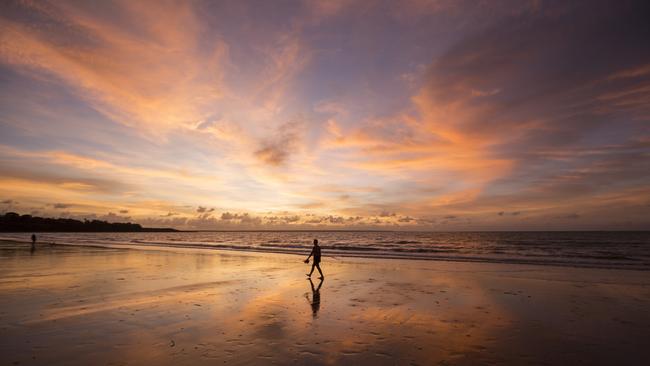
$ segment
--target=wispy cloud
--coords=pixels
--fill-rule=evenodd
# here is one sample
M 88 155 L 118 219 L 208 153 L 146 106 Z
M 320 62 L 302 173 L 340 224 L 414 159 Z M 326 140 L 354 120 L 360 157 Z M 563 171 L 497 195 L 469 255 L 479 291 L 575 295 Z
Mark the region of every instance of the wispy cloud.
M 493 228 L 585 227 L 607 223 L 606 208 L 621 215 L 616 226 L 640 227 L 648 216 L 650 68 L 646 4 L 642 1 L 542 2 L 501 1 L 497 2 L 440 1 L 360 2 L 342 0 L 322 2 L 157 2 L 119 0 L 99 3 L 10 1 L 2 4 L 0 22 L 0 106 L 0 195 L 5 209 L 56 215 L 91 215 L 118 220 L 127 218 L 151 225 L 190 228 L 316 227 Z
M 107 9 L 101 11 L 90 4 L 74 5 L 64 2 L 24 2 L 22 11 L 31 13 L 11 19 L 2 18 L 0 26 L 3 28 L 0 53 L 5 62 L 20 67 L 23 72 L 44 72 L 62 80 L 77 90 L 77 94 L 112 119 L 128 125 L 140 127 L 151 133 L 178 127 L 199 119 L 203 116 L 205 105 L 217 99 L 223 92 L 219 81 L 223 66 L 222 60 L 228 49 L 219 39 L 212 41 L 210 49 L 199 45 L 199 23 L 190 3 L 176 4 L 161 2 L 153 6 L 144 2 L 119 1 L 103 4 Z M 38 24 L 28 24 L 23 17 L 35 16 L 43 20 Z

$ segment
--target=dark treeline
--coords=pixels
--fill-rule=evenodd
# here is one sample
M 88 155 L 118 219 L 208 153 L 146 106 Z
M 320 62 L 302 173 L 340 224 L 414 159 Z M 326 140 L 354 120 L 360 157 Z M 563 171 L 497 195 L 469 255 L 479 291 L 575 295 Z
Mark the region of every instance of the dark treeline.
M 28 215 L 20 215 L 13 212 L 9 212 L 0 217 L 0 232 L 146 232 L 163 231 L 168 232 L 177 230 L 169 228 L 144 228 L 140 225 L 135 223 L 110 223 L 106 221 L 96 220 L 86 220 L 82 221 L 73 219 L 57 218 L 45 218 Z

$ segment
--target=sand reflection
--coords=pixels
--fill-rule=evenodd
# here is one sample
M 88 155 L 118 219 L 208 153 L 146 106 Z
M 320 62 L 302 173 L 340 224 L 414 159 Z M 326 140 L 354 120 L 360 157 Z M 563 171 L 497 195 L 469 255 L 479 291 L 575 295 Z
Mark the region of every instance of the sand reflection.
M 645 307 L 649 302 L 647 277 L 607 272 L 607 286 L 552 280 L 566 277 L 567 269 L 519 270 L 515 267 L 395 261 L 349 260 L 325 264 L 329 282 L 305 280 L 299 258 L 285 255 L 124 250 L 73 248 L 37 250 L 31 257 L 28 248 L 4 257 L 0 275 L 0 322 L 6 342 L 0 346 L 3 363 L 88 364 L 99 358 L 107 363 L 204 364 L 298 363 L 305 364 L 521 364 L 541 355 L 541 350 L 578 342 L 583 348 L 599 342 L 591 323 L 607 330 L 608 339 L 626 338 L 628 342 L 612 343 L 622 351 L 645 338 L 628 336 L 644 330 L 628 320 L 633 315 L 637 324 L 650 324 Z M 596 278 L 583 270 L 571 272 L 571 278 Z M 594 347 L 591 361 L 609 357 Z M 565 352 L 553 356 L 567 362 L 575 353 Z M 596 324 L 583 307 L 587 307 L 601 321 Z M 606 301 L 614 293 L 620 294 L 616 302 Z M 608 317 L 620 320 L 610 324 L 602 321 Z
M 321 296 L 320 291 L 323 284 L 324 279 L 320 279 L 317 287 L 315 287 L 312 279 L 308 278 L 311 288 L 311 300 L 308 293 L 304 294 L 311 307 L 313 317 L 316 318 L 320 309 L 321 300 Z

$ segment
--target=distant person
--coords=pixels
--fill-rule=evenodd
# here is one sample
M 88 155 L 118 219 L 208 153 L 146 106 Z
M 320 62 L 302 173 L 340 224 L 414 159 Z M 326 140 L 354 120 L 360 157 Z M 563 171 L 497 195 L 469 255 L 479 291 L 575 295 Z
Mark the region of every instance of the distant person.
M 319 245 L 318 244 L 318 240 L 314 238 L 313 243 L 313 247 L 311 252 L 307 259 L 303 262 L 308 263 L 309 263 L 309 257 L 310 259 L 313 255 L 313 262 L 311 270 L 309 274 L 306 275 L 310 278 L 314 270 L 314 267 L 317 268 L 321 276 L 320 279 L 324 279 L 324 276 L 321 269 L 319 265 L 321 260 L 321 249 Z
M 321 277 L 321 281 L 316 289 L 310 277 L 309 279 L 311 286 L 312 294 L 312 298 L 310 302 L 308 294 L 305 294 L 305 298 L 306 297 L 308 302 L 309 302 L 312 309 L 312 315 L 315 319 L 317 316 L 318 312 L 320 308 L 320 290 L 323 283 L 323 279 Z
M 36 248 L 35 246 L 37 238 L 35 234 L 32 234 L 31 237 L 31 242 L 32 240 L 31 247 L 31 252 L 34 252 Z

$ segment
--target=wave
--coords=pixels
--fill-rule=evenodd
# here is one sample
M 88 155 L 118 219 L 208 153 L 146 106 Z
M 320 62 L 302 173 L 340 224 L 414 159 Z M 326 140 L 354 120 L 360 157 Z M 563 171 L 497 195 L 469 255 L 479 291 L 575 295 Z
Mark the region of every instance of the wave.
M 438 234 L 393 234 L 398 238 L 355 233 L 326 233 L 318 235 L 327 239 L 322 247 L 325 261 L 329 257 L 343 257 L 424 260 L 549 265 L 578 267 L 650 270 L 650 241 L 646 242 L 644 237 L 637 239 L 624 236 L 603 239 L 598 242 L 593 239 L 577 238 L 569 239 L 562 237 L 544 242 L 535 237 L 510 234 L 514 238 L 499 238 L 491 240 L 487 234 L 482 234 L 483 238 L 474 233 L 448 235 Z M 293 233 L 250 234 L 241 233 L 126 234 L 122 233 L 80 234 L 45 233 L 39 235 L 39 242 L 53 241 L 60 244 L 128 248 L 183 248 L 207 250 L 222 250 L 307 255 L 311 248 L 311 241 L 306 235 Z M 25 234 L 2 233 L 0 240 L 30 242 Z M 399 239 L 398 235 L 408 237 Z M 591 245 L 584 244 L 591 240 Z

